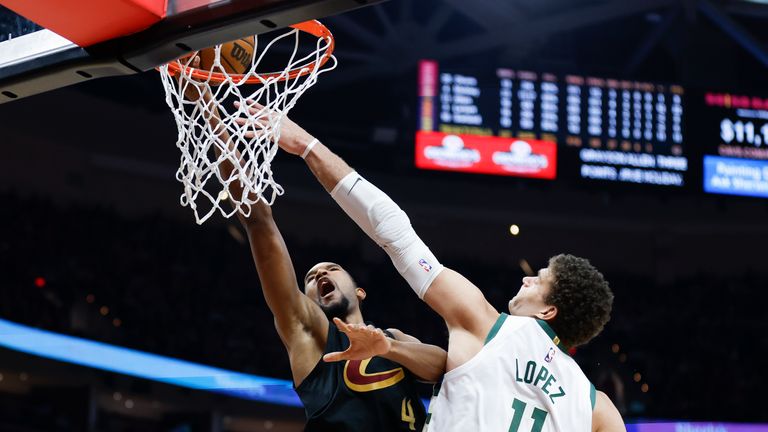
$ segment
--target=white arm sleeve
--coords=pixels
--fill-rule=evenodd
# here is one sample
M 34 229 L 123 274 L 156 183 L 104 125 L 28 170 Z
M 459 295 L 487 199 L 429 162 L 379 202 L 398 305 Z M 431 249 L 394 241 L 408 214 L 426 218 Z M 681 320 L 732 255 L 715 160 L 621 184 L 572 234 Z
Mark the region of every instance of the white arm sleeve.
M 383 192 L 366 180 L 356 172 L 352 172 L 343 178 L 331 192 L 332 197 L 347 214 L 356 222 L 358 226 L 388 254 L 397 270 L 401 274 L 418 296 L 422 298 L 432 282 L 444 268 L 415 232 L 406 213 Z

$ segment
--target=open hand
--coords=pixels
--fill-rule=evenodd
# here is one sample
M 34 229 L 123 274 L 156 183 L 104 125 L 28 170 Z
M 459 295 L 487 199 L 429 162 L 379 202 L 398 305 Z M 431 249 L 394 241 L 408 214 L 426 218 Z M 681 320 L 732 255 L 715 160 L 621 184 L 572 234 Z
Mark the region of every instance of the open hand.
M 186 64 L 188 56 L 180 60 L 181 64 L 186 65 L 176 76 L 180 86 L 183 90 L 185 99 L 192 102 L 196 102 L 200 100 L 202 94 L 204 102 L 210 102 L 211 96 L 203 84 L 196 81 L 187 75 L 187 66 L 198 70 L 201 62 L 199 55 L 195 54 L 193 58 Z
M 347 360 L 364 360 L 376 356 L 380 356 L 389 352 L 392 345 L 392 341 L 382 330 L 370 325 L 358 324 L 348 324 L 337 318 L 332 319 L 339 330 L 347 335 L 351 344 L 345 351 L 328 353 L 323 356 L 323 360 L 327 362 L 331 362 Z
M 295 155 L 301 155 L 304 151 L 307 145 L 312 141 L 313 137 L 285 115 L 280 122 L 280 132 L 278 144 L 280 148 L 289 153 Z M 262 129 L 267 128 L 269 115 L 279 115 L 276 113 L 270 113 L 263 105 L 248 99 L 246 108 L 251 116 L 258 116 L 256 121 Z M 235 120 L 239 125 L 244 126 L 248 123 L 248 119 L 241 117 Z M 248 131 L 245 135 L 246 138 L 250 138 L 261 132 L 253 131 Z M 239 109 L 241 108 L 240 102 L 235 102 L 235 106 Z

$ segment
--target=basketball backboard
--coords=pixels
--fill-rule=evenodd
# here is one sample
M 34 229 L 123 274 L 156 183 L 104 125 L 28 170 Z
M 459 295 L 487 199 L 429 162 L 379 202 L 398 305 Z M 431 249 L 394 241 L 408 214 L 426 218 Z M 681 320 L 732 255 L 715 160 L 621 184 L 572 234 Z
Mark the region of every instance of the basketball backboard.
M 253 34 L 259 34 L 311 19 L 320 18 L 379 3 L 385 0 L 170 0 L 166 1 L 132 0 L 136 5 L 153 4 L 157 16 L 143 17 L 148 26 L 131 32 L 129 20 L 113 10 L 113 21 L 99 21 L 102 16 L 99 11 L 82 12 L 89 2 L 59 13 L 55 8 L 62 8 L 61 2 L 36 0 L 31 12 L 26 0 L 0 0 L 0 4 L 26 14 L 24 17 L 0 5 L 0 104 L 58 88 L 102 77 L 132 74 L 149 70 L 193 51 Z M 100 9 L 113 2 L 116 9 L 125 3 L 121 0 L 101 0 L 91 3 Z M 127 24 L 125 36 L 113 37 L 109 31 Z M 58 33 L 39 25 L 45 22 L 55 22 Z M 42 9 L 49 5 L 52 10 Z

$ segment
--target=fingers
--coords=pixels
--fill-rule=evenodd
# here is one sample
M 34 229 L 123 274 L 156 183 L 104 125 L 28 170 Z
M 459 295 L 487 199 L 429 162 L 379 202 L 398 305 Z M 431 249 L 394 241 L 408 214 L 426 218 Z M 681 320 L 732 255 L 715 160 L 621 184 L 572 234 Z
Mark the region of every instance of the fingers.
M 265 110 L 265 107 L 252 99 L 248 99 L 244 102 L 246 103 L 246 107 L 250 115 L 255 115 L 260 112 Z M 234 104 L 238 109 L 241 107 L 241 103 L 237 100 Z
M 334 316 L 333 321 L 339 330 L 349 335 L 353 333 L 358 334 L 367 334 L 371 335 L 379 333 L 384 334 L 381 330 L 371 325 L 368 325 L 356 323 L 346 323 L 340 319 Z
M 190 55 L 179 58 L 177 61 L 183 68 L 199 68 L 200 64 L 200 59 L 199 55 L 195 54 L 194 55 Z
M 367 333 L 367 327 L 363 324 L 347 324 L 347 327 L 348 333 Z
M 339 330 L 345 333 L 349 331 L 350 326 L 340 319 L 334 316 L 333 321 L 334 323 Z
M 247 109 L 249 117 L 255 118 L 256 122 L 263 127 L 267 126 L 269 122 L 269 113 L 263 109 L 263 106 L 257 104 L 260 109 L 249 107 Z M 245 125 L 247 118 L 241 117 L 237 119 L 238 124 Z M 238 101 L 234 101 L 234 106 L 238 109 L 240 109 L 242 104 Z
M 379 336 L 386 337 L 386 334 L 380 329 L 372 325 L 358 324 L 354 323 L 350 324 L 344 323 L 340 320 L 338 320 L 344 324 L 344 328 L 338 326 L 340 330 L 349 335 L 354 334 L 369 336 Z M 334 318 L 335 323 L 338 318 Z
M 185 99 L 195 102 L 201 99 L 201 96 L 207 96 L 205 91 L 201 90 L 191 77 L 191 71 L 187 68 L 199 68 L 200 64 L 200 59 L 199 55 L 195 55 L 188 61 L 179 60 L 183 67 L 180 73 L 176 74 L 176 78 L 184 93 Z M 206 102 L 210 97 L 206 97 Z
M 331 353 L 325 354 L 323 357 L 323 361 L 328 362 L 335 362 L 345 360 L 348 358 L 345 355 L 346 352 L 333 352 Z
M 257 124 L 262 128 L 266 127 L 267 125 L 266 121 L 262 118 L 257 118 L 255 122 L 249 122 L 250 119 L 242 117 L 239 117 L 235 119 L 236 123 L 241 126 L 245 126 L 248 124 Z
M 255 122 L 243 117 L 239 117 L 234 119 L 238 126 L 247 128 L 243 134 L 243 137 L 250 139 L 254 138 L 265 133 L 267 125 L 265 121 L 257 118 Z
M 178 62 L 182 67 L 181 72 L 177 76 L 178 79 L 189 79 L 189 74 L 191 73 L 190 68 L 199 69 L 201 61 L 199 55 L 195 55 L 191 57 L 185 57 L 178 60 Z
M 246 99 L 246 103 L 251 111 L 259 111 L 264 109 L 265 108 L 263 105 L 252 99 Z

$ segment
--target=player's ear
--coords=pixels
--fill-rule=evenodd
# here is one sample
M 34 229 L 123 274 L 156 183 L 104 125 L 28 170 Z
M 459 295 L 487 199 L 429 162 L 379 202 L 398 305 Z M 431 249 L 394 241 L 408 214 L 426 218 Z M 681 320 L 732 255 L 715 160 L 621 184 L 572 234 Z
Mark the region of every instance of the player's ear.
M 367 294 L 363 288 L 357 287 L 355 291 L 355 293 L 358 299 L 358 301 L 362 302 L 365 299 Z
M 546 321 L 549 321 L 555 318 L 558 312 L 557 306 L 552 305 L 548 305 L 542 309 L 536 314 L 536 318 Z

